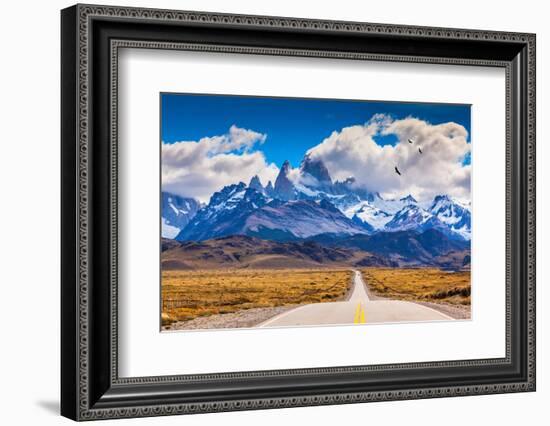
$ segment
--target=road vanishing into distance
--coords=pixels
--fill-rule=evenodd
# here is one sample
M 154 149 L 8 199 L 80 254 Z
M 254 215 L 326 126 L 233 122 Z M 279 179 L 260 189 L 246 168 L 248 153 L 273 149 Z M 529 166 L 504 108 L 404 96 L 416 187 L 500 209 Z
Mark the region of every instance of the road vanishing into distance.
M 385 299 L 370 300 L 360 271 L 354 271 L 353 288 L 349 299 L 345 301 L 319 303 L 304 305 L 280 314 L 261 323 L 257 327 L 283 327 L 287 326 L 332 325 L 375 323 L 400 322 L 434 321 L 453 320 L 453 318 L 431 308 L 411 302 Z

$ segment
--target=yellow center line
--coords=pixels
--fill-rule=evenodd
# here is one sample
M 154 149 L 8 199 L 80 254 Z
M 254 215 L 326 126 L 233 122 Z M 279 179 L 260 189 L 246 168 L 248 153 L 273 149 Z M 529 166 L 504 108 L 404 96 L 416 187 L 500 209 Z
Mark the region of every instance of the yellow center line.
M 357 324 L 363 324 L 366 322 L 365 317 L 365 311 L 363 306 L 361 302 L 358 302 L 355 312 L 354 319 L 354 323 Z

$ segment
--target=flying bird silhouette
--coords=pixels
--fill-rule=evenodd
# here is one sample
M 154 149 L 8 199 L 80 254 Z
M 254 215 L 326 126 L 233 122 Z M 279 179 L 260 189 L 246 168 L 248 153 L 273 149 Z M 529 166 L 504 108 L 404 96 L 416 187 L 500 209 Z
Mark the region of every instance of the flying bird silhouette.
M 413 141 L 410 139 L 408 139 L 409 144 L 413 144 Z
M 418 150 L 421 155 L 423 153 L 420 147 L 419 146 Z
M 395 171 L 400 177 L 401 175 L 401 174 L 397 167 L 395 167 Z

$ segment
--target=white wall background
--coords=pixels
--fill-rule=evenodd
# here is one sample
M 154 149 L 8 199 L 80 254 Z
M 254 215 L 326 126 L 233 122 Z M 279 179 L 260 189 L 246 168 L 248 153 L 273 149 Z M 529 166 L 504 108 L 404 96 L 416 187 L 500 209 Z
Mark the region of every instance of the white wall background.
M 59 10 L 73 3 L 65 1 L 53 0 L 47 2 L 29 1 L 11 2 L 2 6 L 0 86 L 0 183 L 2 204 L 0 210 L 0 295 L 1 350 L 0 355 L 0 417 L 5 425 L 31 424 L 53 425 L 70 423 L 57 415 L 59 400 L 59 190 Z M 461 425 L 478 424 L 482 421 L 500 425 L 522 424 L 527 420 L 534 424 L 544 424 L 548 417 L 547 405 L 550 400 L 550 370 L 549 364 L 550 317 L 546 308 L 550 303 L 550 293 L 546 287 L 550 270 L 544 265 L 549 256 L 549 226 L 545 220 L 549 215 L 550 203 L 545 197 L 550 180 L 550 168 L 544 163 L 550 159 L 549 134 L 544 121 L 550 113 L 548 82 L 550 71 L 550 34 L 544 2 L 534 0 L 514 1 L 505 0 L 485 2 L 470 0 L 456 2 L 395 0 L 391 2 L 361 2 L 350 0 L 334 2 L 283 0 L 254 1 L 250 0 L 210 0 L 112 1 L 104 0 L 102 4 L 120 4 L 137 6 L 391 23 L 532 32 L 537 33 L 538 161 L 538 391 L 534 393 L 292 409 L 179 417 L 109 421 L 101 424 L 175 424 L 202 425 L 310 424 L 322 425 L 351 423 L 358 424 Z

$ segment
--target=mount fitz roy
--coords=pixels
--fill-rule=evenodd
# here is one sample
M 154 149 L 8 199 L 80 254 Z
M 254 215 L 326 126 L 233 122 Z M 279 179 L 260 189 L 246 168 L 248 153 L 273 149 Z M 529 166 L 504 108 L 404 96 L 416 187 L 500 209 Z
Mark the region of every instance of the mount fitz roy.
M 429 205 L 421 206 L 411 195 L 395 200 L 385 200 L 376 192 L 371 192 L 357 186 L 354 177 L 334 182 L 322 160 L 312 158 L 306 154 L 293 180 L 290 176 L 292 169 L 288 160 L 283 163 L 274 185 L 270 182 L 264 187 L 257 176 L 253 177 L 248 185 L 242 182 L 224 187 L 221 191 L 214 193 L 207 205 L 202 206 L 195 200 L 166 193 L 162 193 L 162 213 L 163 237 L 172 238 L 178 241 L 199 241 L 234 235 L 244 235 L 278 241 L 296 241 L 324 235 L 338 236 L 367 235 L 383 232 L 411 231 L 418 233 L 433 229 L 453 240 L 469 241 L 471 234 L 471 215 L 470 206 L 446 195 L 437 195 Z

